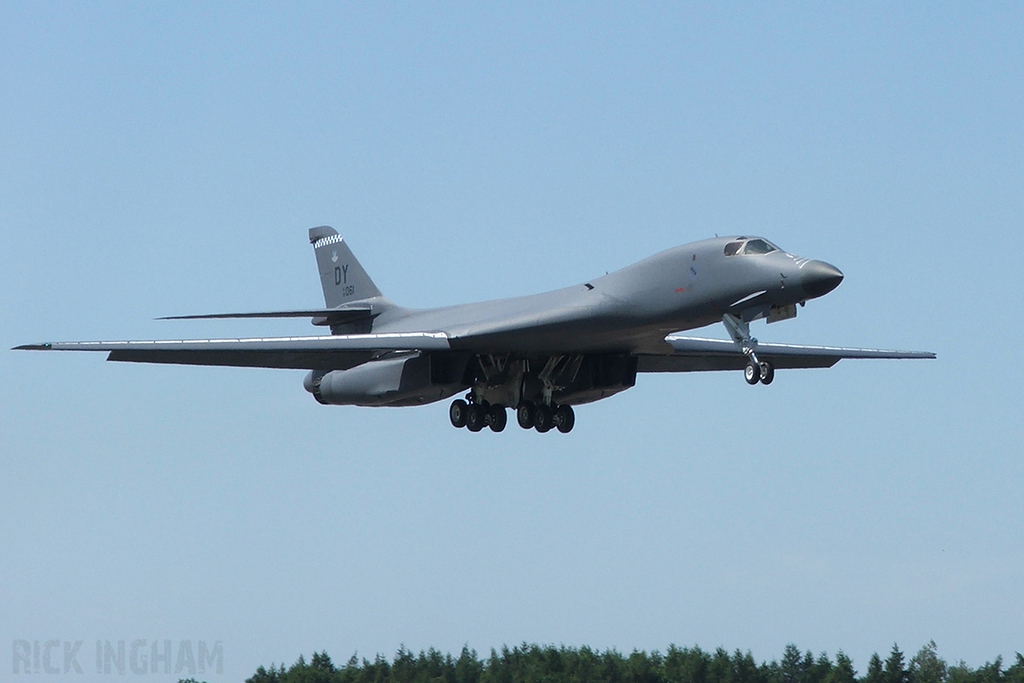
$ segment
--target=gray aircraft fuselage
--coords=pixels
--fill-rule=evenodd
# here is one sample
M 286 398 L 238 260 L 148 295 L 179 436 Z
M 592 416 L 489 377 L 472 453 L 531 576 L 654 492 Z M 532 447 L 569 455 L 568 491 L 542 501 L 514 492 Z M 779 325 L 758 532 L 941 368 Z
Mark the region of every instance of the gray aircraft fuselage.
M 666 250 L 634 264 L 579 285 L 530 296 L 420 310 L 388 306 L 373 323 L 372 332 L 408 332 L 428 330 L 447 333 L 453 349 L 461 348 L 460 339 L 471 339 L 472 351 L 492 353 L 527 353 L 629 352 L 658 347 L 670 333 L 694 329 L 721 322 L 723 314 L 735 310 L 734 303 L 752 294 L 763 292 L 756 302 L 759 307 L 784 307 L 818 297 L 838 286 L 843 276 L 836 268 L 824 262 L 800 258 L 780 250 L 762 254 L 725 256 L 725 245 L 751 237 L 722 237 L 709 239 Z

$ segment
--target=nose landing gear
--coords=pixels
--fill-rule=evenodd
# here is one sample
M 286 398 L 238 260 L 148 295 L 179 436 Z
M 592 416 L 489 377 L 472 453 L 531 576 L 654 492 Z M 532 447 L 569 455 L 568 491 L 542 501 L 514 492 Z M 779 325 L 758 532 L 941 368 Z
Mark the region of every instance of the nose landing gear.
M 723 322 L 733 340 L 748 360 L 744 370 L 744 379 L 748 384 L 753 385 L 760 383 L 767 385 L 773 381 L 775 372 L 771 362 L 759 360 L 756 353 L 757 340 L 750 335 L 748 323 L 730 314 L 724 314 Z

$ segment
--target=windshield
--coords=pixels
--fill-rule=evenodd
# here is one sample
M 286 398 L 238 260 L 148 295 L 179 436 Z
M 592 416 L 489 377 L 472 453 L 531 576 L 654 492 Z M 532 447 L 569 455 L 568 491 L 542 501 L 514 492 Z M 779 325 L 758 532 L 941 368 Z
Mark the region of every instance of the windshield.
M 768 254 L 779 249 L 764 239 L 757 238 L 747 241 L 743 248 L 742 253 L 747 255 Z
M 755 238 L 749 239 L 742 237 L 735 241 L 729 242 L 724 249 L 724 256 L 734 256 L 738 254 L 751 255 L 757 255 L 769 253 L 780 250 L 775 245 L 761 238 Z

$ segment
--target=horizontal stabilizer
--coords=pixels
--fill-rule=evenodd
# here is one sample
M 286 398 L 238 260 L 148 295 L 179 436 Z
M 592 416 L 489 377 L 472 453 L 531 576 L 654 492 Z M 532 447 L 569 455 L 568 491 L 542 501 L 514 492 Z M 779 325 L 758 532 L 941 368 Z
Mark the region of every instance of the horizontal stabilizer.
M 720 370 L 740 370 L 746 365 L 747 359 L 735 342 L 727 340 L 670 335 L 664 340 L 673 353 L 640 355 L 637 370 L 643 372 L 678 372 Z M 935 359 L 936 353 L 927 352 L 840 347 L 799 345 L 775 343 L 758 343 L 756 348 L 758 359 L 769 361 L 777 368 L 825 368 L 833 366 L 841 359 Z
M 305 309 L 263 312 L 233 313 L 189 315 L 160 317 L 156 320 L 232 319 L 265 318 L 295 318 L 312 317 L 314 325 L 334 325 L 352 322 L 374 316 L 372 305 L 364 305 L 353 305 L 337 308 Z

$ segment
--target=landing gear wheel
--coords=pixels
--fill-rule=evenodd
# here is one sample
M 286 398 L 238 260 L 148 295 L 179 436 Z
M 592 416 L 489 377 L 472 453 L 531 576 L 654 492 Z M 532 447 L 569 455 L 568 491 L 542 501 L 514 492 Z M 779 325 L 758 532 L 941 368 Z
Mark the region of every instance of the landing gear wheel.
M 767 385 L 773 381 L 774 377 L 774 368 L 772 364 L 766 361 L 762 361 L 760 364 L 760 380 L 762 384 Z
M 523 401 L 518 405 L 516 413 L 519 426 L 524 429 L 529 429 L 533 428 L 534 424 L 535 408 L 532 402 L 528 401 Z
M 554 411 L 554 423 L 560 433 L 569 433 L 573 428 L 575 421 L 574 411 L 570 405 L 561 405 Z
M 478 432 L 482 430 L 486 423 L 486 412 L 483 406 L 478 404 L 470 404 L 468 408 L 466 419 L 466 426 L 469 431 L 474 432 Z
M 536 407 L 534 415 L 534 425 L 536 430 L 540 433 L 547 433 L 554 425 L 554 416 L 550 406 L 543 404 Z
M 492 404 L 488 411 L 488 422 L 490 429 L 494 432 L 500 432 L 505 429 L 507 422 L 507 414 L 505 406 L 498 404 Z
M 469 405 L 463 399 L 457 399 L 450 404 L 449 415 L 452 426 L 456 428 L 461 428 L 466 426 Z
M 749 385 L 756 385 L 761 379 L 761 368 L 756 364 L 749 361 L 744 370 L 744 378 Z

